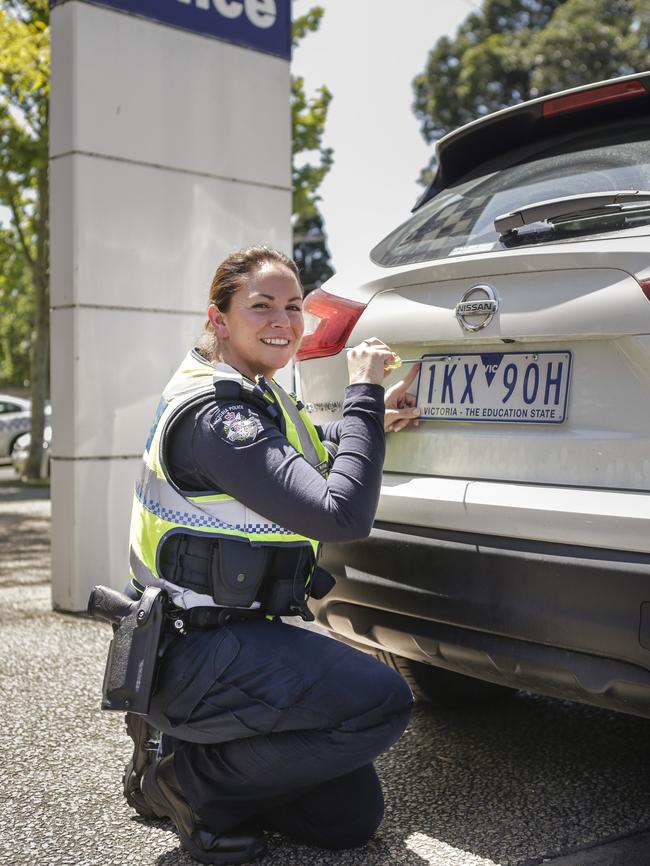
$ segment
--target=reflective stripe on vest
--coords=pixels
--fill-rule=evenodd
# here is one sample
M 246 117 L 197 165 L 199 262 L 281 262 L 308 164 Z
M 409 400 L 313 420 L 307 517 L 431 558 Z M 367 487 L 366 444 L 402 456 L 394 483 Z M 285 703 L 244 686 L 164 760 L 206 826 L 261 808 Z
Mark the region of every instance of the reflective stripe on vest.
M 173 533 L 180 532 L 210 538 L 223 538 L 233 542 L 280 546 L 309 546 L 313 551 L 315 564 L 320 542 L 300 535 L 273 522 L 251 510 L 228 494 L 208 491 L 195 494 L 180 490 L 172 481 L 164 460 L 164 447 L 165 434 L 173 422 L 192 407 L 213 399 L 215 382 L 226 380 L 240 384 L 244 381 L 240 373 L 227 365 L 212 365 L 195 352 L 190 352 L 164 391 L 144 454 L 141 478 L 136 485 L 131 524 L 131 575 L 142 585 L 159 585 L 170 593 L 176 604 L 182 607 L 211 606 L 215 604 L 210 596 L 193 592 L 163 579 L 159 572 L 159 558 L 163 541 Z M 327 453 L 306 413 L 301 412 L 288 394 L 274 382 L 264 383 L 271 394 L 264 399 L 273 400 L 282 413 L 285 422 L 287 439 L 314 467 L 322 471 L 327 464 Z M 246 390 L 252 390 L 253 384 L 246 382 Z M 246 404 L 245 392 L 240 399 Z
M 272 380 L 269 384 L 285 416 L 285 420 L 290 422 L 300 443 L 300 449 L 306 460 L 323 474 L 328 465 L 328 454 L 322 445 L 315 429 L 304 410 L 299 410 L 296 404 L 286 392 L 276 383 Z M 325 452 L 323 460 L 322 454 L 323 450 Z

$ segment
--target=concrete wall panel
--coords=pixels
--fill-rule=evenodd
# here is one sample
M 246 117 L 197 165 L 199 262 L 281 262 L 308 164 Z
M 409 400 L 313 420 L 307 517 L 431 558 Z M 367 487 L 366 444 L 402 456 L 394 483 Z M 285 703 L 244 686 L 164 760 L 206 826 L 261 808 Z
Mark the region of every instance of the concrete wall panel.
M 154 312 L 81 308 L 54 310 L 52 316 L 52 339 L 58 343 L 65 341 L 67 353 L 56 353 L 57 365 L 53 370 L 53 440 L 52 453 L 55 458 L 123 457 L 141 455 L 156 407 L 163 388 L 202 329 L 203 317 L 198 315 L 181 316 Z
M 54 460 L 52 464 L 52 491 L 58 506 L 52 509 L 52 554 L 53 583 L 52 588 L 53 607 L 65 610 L 85 610 L 90 591 L 95 584 L 103 584 L 123 589 L 129 580 L 128 567 L 128 548 L 132 490 L 139 468 L 139 459 L 107 460 Z
M 64 304 L 95 304 L 199 312 L 204 310 L 212 277 L 219 262 L 231 251 L 253 243 L 265 242 L 291 253 L 291 196 L 289 191 L 92 157 L 73 155 L 52 160 L 51 169 L 53 193 L 52 231 L 57 250 L 52 269 L 52 302 L 55 307 Z
M 77 293 L 77 273 L 76 269 L 77 231 L 76 223 L 77 205 L 75 195 L 78 188 L 76 181 L 76 160 L 71 157 L 50 162 L 50 301 L 53 307 L 72 304 Z M 53 352 L 58 347 L 52 343 Z
M 289 64 L 281 59 L 85 3 L 71 2 L 53 10 L 62 37 L 57 36 L 56 80 L 68 87 L 64 98 L 70 104 L 52 116 L 51 156 L 81 151 L 258 183 L 290 188 L 290 151 Z

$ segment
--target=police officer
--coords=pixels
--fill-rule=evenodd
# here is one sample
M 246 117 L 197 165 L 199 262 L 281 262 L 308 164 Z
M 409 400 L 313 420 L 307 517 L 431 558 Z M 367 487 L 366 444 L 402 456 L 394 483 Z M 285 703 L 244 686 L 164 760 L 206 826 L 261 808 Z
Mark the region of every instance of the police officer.
M 418 414 L 407 390 L 417 370 L 385 394 L 382 383 L 393 354 L 378 338 L 365 341 L 348 353 L 350 384 L 346 390 L 342 420 L 316 428 L 300 404 L 273 380 L 274 373 L 293 358 L 303 334 L 302 291 L 295 262 L 272 248 L 253 247 L 229 256 L 218 268 L 211 288 L 207 327 L 198 347 L 188 354 L 164 391 L 144 453 L 142 475 L 136 486 L 131 532 L 132 593 L 139 594 L 149 585 L 161 586 L 187 614 L 185 634 L 174 639 L 164 652 L 147 722 L 164 734 L 157 755 L 146 748 L 147 725 L 132 716 L 129 730 L 137 745 L 124 782 L 139 812 L 172 819 L 184 849 L 203 863 L 243 864 L 265 853 L 264 830 L 281 832 L 304 844 L 333 848 L 355 847 L 370 838 L 383 818 L 383 797 L 372 761 L 400 737 L 408 721 L 412 696 L 400 675 L 371 657 L 334 640 L 282 622 L 280 616 L 311 618 L 306 598 L 323 596 L 334 581 L 316 565 L 321 542 L 354 540 L 369 534 L 378 501 L 387 429 L 402 429 Z

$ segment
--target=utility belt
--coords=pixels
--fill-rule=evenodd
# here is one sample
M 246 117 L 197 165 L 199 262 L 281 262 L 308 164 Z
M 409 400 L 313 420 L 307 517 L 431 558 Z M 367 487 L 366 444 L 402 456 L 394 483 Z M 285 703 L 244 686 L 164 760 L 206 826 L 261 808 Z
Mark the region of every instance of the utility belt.
M 159 661 L 170 642 L 191 628 L 219 628 L 233 623 L 275 618 L 281 615 L 299 615 L 308 620 L 314 618 L 307 606 L 304 578 L 300 577 L 296 568 L 291 579 L 268 578 L 261 566 L 261 557 L 256 559 L 259 570 L 251 572 L 250 562 L 240 557 L 245 545 L 237 545 L 240 553 L 238 571 L 233 570 L 234 561 L 220 557 L 221 567 L 212 585 L 217 607 L 180 608 L 173 604 L 167 592 L 160 587 L 135 585 L 142 593 L 140 600 L 133 600 L 124 594 L 104 586 L 95 586 L 89 598 L 87 610 L 90 616 L 110 622 L 114 627 L 114 635 L 109 648 L 103 683 L 102 709 L 147 714 L 155 684 Z M 312 574 L 313 595 L 319 599 L 334 585 L 334 579 L 325 571 L 316 566 Z M 246 593 L 237 591 L 237 585 L 247 583 Z M 238 579 L 242 576 L 254 578 L 249 581 Z M 261 548 L 248 547 L 251 552 Z M 234 546 L 223 544 L 222 549 Z
M 260 609 L 244 610 L 210 607 L 198 607 L 187 610 L 174 607 L 165 590 L 152 586 L 146 587 L 140 600 L 133 600 L 124 594 L 105 586 L 95 586 L 89 598 L 87 611 L 90 616 L 112 623 L 114 634 L 110 644 L 102 688 L 102 709 L 147 714 L 155 684 L 159 661 L 170 642 L 177 636 L 186 634 L 188 628 L 218 628 L 231 623 L 263 619 L 267 615 Z
M 307 620 L 313 619 L 306 602 L 308 596 L 320 599 L 335 585 L 332 576 L 315 564 L 313 549 L 308 546 L 253 545 L 245 541 L 208 539 L 177 532 L 165 540 L 160 553 L 159 572 L 169 583 L 210 596 L 216 605 L 231 608 L 250 608 L 253 604 L 262 608 L 266 614 L 277 616 L 298 615 Z

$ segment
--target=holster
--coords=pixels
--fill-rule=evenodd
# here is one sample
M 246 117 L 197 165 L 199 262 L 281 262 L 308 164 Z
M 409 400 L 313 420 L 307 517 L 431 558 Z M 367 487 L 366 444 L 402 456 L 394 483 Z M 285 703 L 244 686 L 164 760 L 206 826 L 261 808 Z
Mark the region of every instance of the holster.
M 167 593 L 159 588 L 147 586 L 138 604 L 119 621 L 109 648 L 103 684 L 102 709 L 148 714 L 164 632 L 166 608 L 169 604 Z

